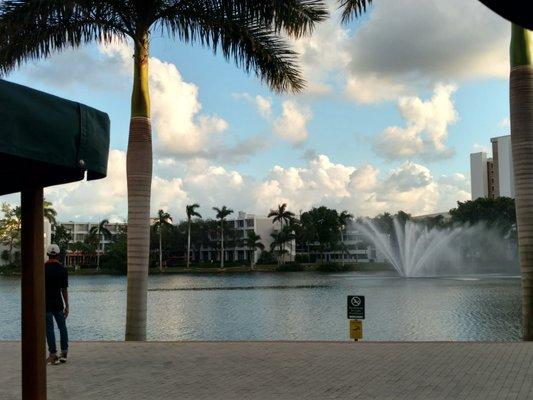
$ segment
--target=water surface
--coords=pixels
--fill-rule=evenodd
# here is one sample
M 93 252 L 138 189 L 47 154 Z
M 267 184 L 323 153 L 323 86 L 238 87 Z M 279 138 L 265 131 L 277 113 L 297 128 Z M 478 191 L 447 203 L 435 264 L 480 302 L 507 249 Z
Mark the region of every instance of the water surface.
M 346 296 L 351 294 L 366 295 L 366 318 L 364 322 L 364 336 L 366 340 L 520 340 L 521 312 L 520 278 L 513 276 L 492 275 L 409 279 L 371 274 L 350 273 L 326 274 L 307 272 L 291 273 L 270 273 L 210 275 L 184 275 L 150 276 L 148 298 L 148 340 L 347 340 L 348 324 L 346 317 Z M 70 281 L 70 314 L 68 321 L 70 338 L 76 340 L 123 340 L 125 322 L 126 278 L 110 276 L 71 276 Z M 0 339 L 18 339 L 20 335 L 20 281 L 15 278 L 0 277 Z

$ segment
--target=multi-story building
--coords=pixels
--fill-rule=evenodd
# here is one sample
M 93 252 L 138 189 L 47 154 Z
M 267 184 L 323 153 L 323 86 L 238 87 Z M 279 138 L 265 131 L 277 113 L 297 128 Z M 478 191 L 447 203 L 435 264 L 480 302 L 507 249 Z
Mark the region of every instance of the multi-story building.
M 471 187 L 472 200 L 482 197 L 496 198 L 504 196 L 514 198 L 515 194 L 514 176 L 511 139 L 510 135 L 491 138 L 492 148 L 492 158 L 487 157 L 486 152 L 470 153 Z
M 83 222 L 73 222 L 71 221 L 67 222 L 61 222 L 57 224 L 65 227 L 69 231 L 72 236 L 72 241 L 71 239 L 70 244 L 77 242 L 84 242 L 84 241 L 90 232 L 93 227 L 98 227 L 99 223 Z M 120 231 L 120 228 L 126 225 L 125 223 L 109 223 L 106 227 L 110 232 L 113 237 Z M 112 237 L 108 238 L 102 237 L 100 244 L 97 251 L 104 252 L 107 245 L 112 241 Z
M 371 242 L 357 229 L 357 224 L 352 220 L 340 233 L 340 241 L 335 249 L 323 252 L 318 242 L 312 243 L 298 243 L 296 249 L 297 253 L 303 262 L 315 262 L 319 261 L 330 262 L 345 262 L 349 263 L 358 262 L 370 262 L 372 261 L 383 262 L 384 258 Z
M 256 249 L 252 252 L 244 243 L 249 231 L 253 232 L 261 237 L 260 240 L 266 250 L 270 250 L 270 246 L 273 241 L 271 234 L 277 232 L 280 228 L 279 223 L 273 223 L 271 219 L 239 211 L 236 218 L 227 220 L 226 226 L 233 230 L 231 237 L 238 240 L 230 240 L 229 236 L 225 238 L 224 261 L 251 261 L 251 257 L 254 256 L 254 262 L 257 262 L 262 250 Z M 207 245 L 202 245 L 201 248 L 193 252 L 194 255 L 198 254 L 201 261 L 220 260 L 220 253 L 219 244 L 220 240 L 217 236 L 210 239 L 217 244 L 213 246 Z M 296 246 L 294 241 L 284 244 L 284 247 L 287 252 L 284 256 L 286 261 L 293 261 L 296 253 Z

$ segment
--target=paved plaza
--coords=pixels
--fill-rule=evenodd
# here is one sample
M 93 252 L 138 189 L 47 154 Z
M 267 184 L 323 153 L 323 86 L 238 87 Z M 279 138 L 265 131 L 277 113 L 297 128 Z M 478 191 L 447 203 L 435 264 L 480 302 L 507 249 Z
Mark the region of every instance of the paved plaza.
M 406 399 L 533 399 L 533 343 L 519 343 L 403 342 L 399 343 L 354 342 L 147 342 L 143 343 L 123 342 L 75 342 L 71 345 L 69 362 L 64 365 L 48 366 L 48 399 L 123 399 L 127 400 L 148 399 Z M 20 399 L 20 342 L 0 342 L 0 396 L 2 400 Z

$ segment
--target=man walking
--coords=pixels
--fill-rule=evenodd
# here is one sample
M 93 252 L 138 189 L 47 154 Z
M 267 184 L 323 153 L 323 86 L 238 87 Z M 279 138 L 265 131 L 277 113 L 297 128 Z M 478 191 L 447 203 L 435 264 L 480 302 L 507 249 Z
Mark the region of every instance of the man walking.
M 47 364 L 55 365 L 67 362 L 68 344 L 68 334 L 66 324 L 66 319 L 69 312 L 68 289 L 68 274 L 67 270 L 59 261 L 60 249 L 55 243 L 47 247 L 47 254 L 49 259 L 45 264 L 46 322 L 46 335 L 49 352 L 49 356 L 47 360 Z M 58 357 L 57 352 L 54 327 L 54 318 L 58 327 L 60 335 L 60 342 L 61 352 Z

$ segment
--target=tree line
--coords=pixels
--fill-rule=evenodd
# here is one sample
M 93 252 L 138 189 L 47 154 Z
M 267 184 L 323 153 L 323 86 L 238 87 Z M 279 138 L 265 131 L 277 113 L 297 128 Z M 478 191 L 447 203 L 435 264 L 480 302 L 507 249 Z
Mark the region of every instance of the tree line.
M 262 251 L 257 263 L 282 265 L 286 263 L 290 246 L 296 245 L 298 249 L 297 261 L 311 262 L 311 253 L 318 255 L 318 261 L 326 262 L 326 254 L 335 251 L 342 253 L 348 252 L 344 237 L 347 225 L 352 222 L 362 222 L 362 218 L 356 218 L 346 210 L 341 211 L 323 206 L 315 207 L 298 215 L 290 211 L 285 203 L 270 211 L 267 216 L 272 221 L 273 229 L 270 235 L 270 248 L 264 248 L 265 239 L 249 228 L 245 235 L 227 220 L 235 212 L 226 206 L 214 207 L 215 218 L 202 218 L 200 204 L 186 205 L 185 212 L 186 218 L 175 223 L 173 218 L 167 211 L 159 210 L 150 227 L 150 266 L 161 270 L 166 266 L 180 266 L 191 267 L 191 260 L 201 266 L 199 250 L 208 248 L 212 250 L 212 259 L 205 261 L 203 266 L 225 266 L 224 251 L 244 247 L 248 253 L 250 269 L 254 268 L 255 261 L 253 256 L 257 249 Z M 56 221 L 57 213 L 50 202 L 45 201 L 44 215 L 53 226 L 52 242 L 58 244 L 63 255 L 70 251 L 90 256 L 89 259 L 93 267 L 120 272 L 126 272 L 127 246 L 127 225 L 119 225 L 116 232 L 111 233 L 108 220 L 104 219 L 91 228 L 83 241 L 72 242 L 72 232 Z M 516 241 L 516 222 L 515 203 L 513 199 L 502 197 L 496 199 L 482 198 L 472 201 L 458 202 L 456 207 L 449 211 L 450 218 L 439 215 L 416 219 L 417 223 L 423 224 L 428 228 L 444 229 L 451 226 L 484 223 L 487 227 L 498 230 L 503 236 Z M 3 217 L 0 221 L 0 243 L 7 248 L 1 254 L 3 260 L 11 264 L 19 264 L 20 226 L 20 208 L 4 203 L 1 207 Z M 410 214 L 400 211 L 395 214 L 383 213 L 371 218 L 382 232 L 388 234 L 394 241 L 394 218 L 402 225 L 413 218 Z M 108 242 L 105 253 L 97 251 L 104 239 Z M 365 248 L 369 245 L 363 239 L 358 248 Z M 230 261 L 231 266 L 236 261 Z

